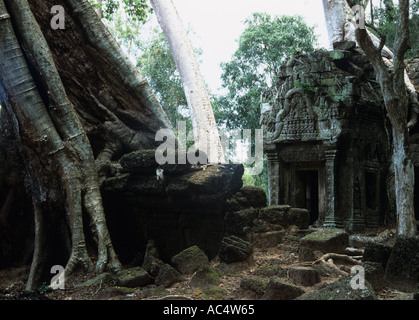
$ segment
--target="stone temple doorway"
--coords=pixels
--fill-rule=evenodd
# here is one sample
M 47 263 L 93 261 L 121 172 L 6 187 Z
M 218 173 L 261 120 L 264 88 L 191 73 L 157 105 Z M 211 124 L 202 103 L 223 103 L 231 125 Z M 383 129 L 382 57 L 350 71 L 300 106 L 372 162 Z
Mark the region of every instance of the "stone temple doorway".
M 295 206 L 299 208 L 305 208 L 309 211 L 310 215 L 310 224 L 312 224 L 318 220 L 319 216 L 319 179 L 317 170 L 295 170 L 295 188 L 294 192 L 295 198 Z

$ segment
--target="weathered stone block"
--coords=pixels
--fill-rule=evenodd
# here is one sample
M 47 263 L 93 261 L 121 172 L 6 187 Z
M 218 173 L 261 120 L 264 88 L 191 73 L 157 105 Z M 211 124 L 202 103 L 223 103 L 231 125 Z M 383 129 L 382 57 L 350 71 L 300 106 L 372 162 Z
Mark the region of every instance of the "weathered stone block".
M 252 244 L 237 237 L 233 236 L 224 237 L 221 244 L 219 255 L 222 262 L 228 263 L 246 261 L 250 258 L 253 253 L 253 246 Z
M 275 247 L 282 242 L 283 237 L 284 239 L 285 231 L 281 230 L 279 231 L 271 231 L 258 233 L 254 233 L 252 234 L 253 240 L 252 242 L 255 247 L 264 248 Z
M 143 269 L 141 267 L 137 267 L 135 268 L 127 269 L 122 271 L 118 273 L 117 278 L 118 278 L 117 283 L 118 286 L 134 288 L 132 287 L 140 287 L 145 286 L 152 283 L 153 281 L 152 277 Z
M 316 258 L 314 253 L 312 249 L 305 247 L 300 247 L 298 251 L 298 258 L 300 262 L 310 261 L 314 261 Z
M 184 164 L 169 164 L 159 165 L 155 158 L 156 150 L 152 149 L 148 150 L 140 150 L 129 153 L 121 157 L 120 163 L 122 167 L 124 172 L 140 173 L 156 175 L 156 169 L 158 168 L 163 170 L 163 175 L 177 175 L 182 174 L 187 172 L 191 170 L 191 165 L 187 162 Z M 174 153 L 174 158 L 177 162 L 178 157 L 177 150 Z
M 309 213 L 306 209 L 292 208 L 287 205 L 276 205 L 274 206 L 269 206 L 261 209 L 259 213 L 258 219 L 274 225 L 280 225 L 285 228 L 286 228 L 292 225 L 296 225 L 299 228 L 303 229 L 308 228 L 310 219 Z
M 200 248 L 196 246 L 192 246 L 184 250 L 178 254 L 173 257 L 171 261 L 174 267 L 182 274 L 191 274 L 197 271 L 201 267 L 209 263 L 208 257 L 206 255 Z
M 375 293 L 370 284 L 365 280 L 365 289 L 352 289 L 351 283 L 353 275 L 349 275 L 345 276 L 321 289 L 300 296 L 296 300 L 377 300 Z
M 313 250 L 318 250 L 324 253 L 343 253 L 348 245 L 349 243 L 349 235 L 346 231 L 339 229 L 321 229 L 316 231 L 301 238 L 300 243 L 301 245 L 312 249 Z
M 310 219 L 310 215 L 307 209 L 297 208 L 291 208 L 288 212 L 288 217 L 289 223 L 290 225 L 294 225 L 301 229 L 306 229 L 309 227 Z
M 213 285 L 219 285 L 221 281 L 219 276 L 217 272 L 209 265 L 204 265 L 195 273 L 190 282 L 191 287 L 203 287 Z
M 159 269 L 159 273 L 155 279 L 155 283 L 158 287 L 159 286 L 169 287 L 175 283 L 179 282 L 184 280 L 184 279 L 180 273 L 170 265 L 169 264 L 165 264 Z
M 265 192 L 262 188 L 251 186 L 244 186 L 227 201 L 227 211 L 239 211 L 244 209 L 257 208 L 261 208 L 267 206 L 267 197 Z
M 380 262 L 376 262 L 366 261 L 361 264 L 364 268 L 365 280 L 366 280 L 370 283 L 374 290 L 381 290 L 386 284 L 386 282 L 384 278 L 385 274 L 384 270 L 385 270 L 382 266 Z
M 311 268 L 299 267 L 293 267 L 295 268 L 290 268 L 288 271 L 288 276 L 294 284 L 298 285 L 307 286 L 312 286 L 320 282 L 321 281 L 319 273 L 317 270 Z
M 390 286 L 403 290 L 407 290 L 411 292 L 417 291 L 419 284 L 419 236 L 414 237 L 401 237 L 397 238 L 388 261 L 385 273 L 385 277 Z
M 269 281 L 265 288 L 265 292 L 262 298 L 264 300 L 292 300 L 305 293 L 303 289 L 295 285 L 287 283 L 276 277 L 272 277 Z
M 288 212 L 291 207 L 287 205 L 277 205 L 275 206 L 269 206 L 261 209 L 259 215 L 258 219 L 262 220 L 271 224 L 277 224 L 286 227 L 288 226 Z
M 228 212 L 225 216 L 225 229 L 227 234 L 238 236 L 243 236 L 253 227 L 253 223 L 254 219 L 258 216 L 259 210 L 255 209 L 245 209 L 247 210 L 242 210 L 234 212 Z
M 243 278 L 240 283 L 240 288 L 247 291 L 251 291 L 253 293 L 258 297 L 259 297 L 263 296 L 267 284 L 265 279 L 259 278 Z
M 362 259 L 363 262 L 375 262 L 380 263 L 383 269 L 385 269 L 389 258 L 391 254 L 392 248 L 391 246 L 383 244 L 371 242 L 367 244 L 364 250 L 363 256 Z

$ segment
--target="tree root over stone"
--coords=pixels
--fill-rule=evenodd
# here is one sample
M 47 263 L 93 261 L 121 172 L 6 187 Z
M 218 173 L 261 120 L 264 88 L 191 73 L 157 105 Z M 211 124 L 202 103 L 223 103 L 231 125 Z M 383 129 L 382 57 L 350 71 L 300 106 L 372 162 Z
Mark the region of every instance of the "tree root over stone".
M 327 253 L 313 263 L 313 267 L 316 267 L 327 273 L 330 273 L 345 276 L 351 271 L 347 267 L 348 264 L 352 266 L 360 264 L 358 261 L 346 255 L 334 253 Z M 335 263 L 343 264 L 343 268 L 339 268 Z

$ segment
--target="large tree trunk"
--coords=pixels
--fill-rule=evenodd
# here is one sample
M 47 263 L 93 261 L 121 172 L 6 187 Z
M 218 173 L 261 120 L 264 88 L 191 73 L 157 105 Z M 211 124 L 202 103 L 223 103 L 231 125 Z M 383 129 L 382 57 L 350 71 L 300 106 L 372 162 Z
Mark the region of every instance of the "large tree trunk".
M 384 38 L 379 48 L 376 47 L 365 29 L 358 28 L 355 33 L 357 41 L 372 63 L 377 74 L 377 79 L 380 84 L 383 94 L 387 112 L 393 129 L 393 156 L 395 177 L 396 202 L 398 223 L 397 224 L 397 233 L 401 236 L 416 236 L 416 224 L 414 210 L 414 168 L 409 153 L 409 125 L 408 121 L 409 109 L 409 102 L 413 103 L 417 108 L 416 92 L 411 92 L 406 84 L 406 74 L 404 59 L 408 48 L 409 36 L 409 28 L 408 24 L 409 14 L 409 0 L 399 0 L 399 15 L 398 28 L 393 58 L 392 65 L 382 58 L 381 53 L 381 49 L 384 44 Z
M 225 163 L 224 154 L 211 104 L 205 84 L 199 70 L 199 66 L 189 40 L 185 29 L 179 17 L 172 0 L 150 0 L 160 25 L 167 39 L 181 78 L 189 108 L 191 113 L 192 126 L 194 134 L 196 149 L 207 151 L 208 161 L 211 163 Z
M 0 0 L 0 102 L 2 109 L 2 134 L 5 134 L 6 127 L 13 130 L 13 147 L 20 154 L 33 207 L 35 222 L 35 245 L 31 270 L 27 285 L 28 290 L 36 288 L 45 269 L 48 256 L 48 244 L 55 241 L 64 243 L 66 264 L 65 274 L 69 275 L 78 265 L 89 271 L 94 266 L 89 252 L 89 239 L 94 239 L 96 268 L 99 272 L 105 270 L 116 271 L 121 268 L 108 231 L 100 190 L 101 177 L 108 175 L 112 172 L 112 161 L 131 151 L 156 147 L 155 132 L 162 128 L 170 128 L 169 121 L 152 93 L 146 80 L 124 55 L 87 0 Z M 51 28 L 51 7 L 58 4 L 65 8 L 65 30 Z M 11 190 L 11 183 L 0 186 L 5 191 Z M 12 205 L 2 205 L 7 211 Z M 88 224 L 91 230 L 86 234 Z M 60 263 L 51 260 L 52 265 Z M 10 208 L 9 216 L 14 213 Z
M 377 79 L 381 87 L 388 116 L 392 126 L 393 146 L 393 168 L 395 175 L 396 204 L 398 225 L 397 230 L 399 236 L 414 236 L 416 232 L 416 224 L 414 212 L 414 168 L 409 155 L 409 128 L 416 124 L 419 105 L 416 90 L 407 75 L 404 62 L 405 53 L 408 48 L 409 30 L 408 24 L 409 14 L 409 0 L 399 0 L 399 10 L 400 18 L 398 22 L 398 31 L 394 54 L 385 45 L 385 39 L 379 39 L 372 34 L 364 27 L 349 22 L 353 16 L 353 12 L 347 0 L 323 0 L 325 14 L 331 45 L 335 42 L 344 41 L 355 41 L 363 50 L 373 65 L 377 75 Z M 410 113 L 411 119 L 407 121 Z

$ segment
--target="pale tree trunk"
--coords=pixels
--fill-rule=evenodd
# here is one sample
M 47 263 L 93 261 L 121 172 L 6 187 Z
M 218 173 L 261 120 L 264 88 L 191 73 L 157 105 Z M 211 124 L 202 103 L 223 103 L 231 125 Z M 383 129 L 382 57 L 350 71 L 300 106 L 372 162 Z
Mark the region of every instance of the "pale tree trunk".
M 179 72 L 188 104 L 190 110 L 196 148 L 207 152 L 208 159 L 210 163 L 225 163 L 224 154 L 211 104 L 206 87 L 199 69 L 198 63 L 194 54 L 192 46 L 188 38 L 187 34 L 172 0 L 151 0 L 151 3 L 168 42 Z
M 348 4 L 347 0 L 323 0 L 324 11 L 331 44 L 341 41 L 355 41 L 363 50 L 373 65 L 383 93 L 387 113 L 392 126 L 393 146 L 393 164 L 395 176 L 396 204 L 398 225 L 397 230 L 399 236 L 414 236 L 416 232 L 416 225 L 414 211 L 414 168 L 409 153 L 409 128 L 415 125 L 417 121 L 418 103 L 416 90 L 407 75 L 404 62 L 405 54 L 408 48 L 409 32 L 408 22 L 409 16 L 409 0 L 399 0 L 399 12 L 398 31 L 394 54 L 385 45 L 385 39 L 379 39 L 370 33 L 366 28 L 348 21 L 352 20 L 353 12 Z M 409 108 L 409 102 L 412 108 L 411 112 L 412 118 L 408 122 Z
M 360 12 L 356 10 L 362 8 L 359 5 L 350 7 L 347 0 L 323 0 L 323 6 L 328 33 L 330 48 L 333 48 L 333 44 L 337 42 L 348 41 L 355 41 L 359 46 L 355 33 L 356 29 L 365 28 L 366 22 L 364 21 L 358 21 L 354 18 L 357 11 L 359 16 Z M 419 103 L 416 90 L 413 84 L 409 78 L 406 69 L 405 72 L 405 84 L 409 94 L 410 102 L 412 106 L 412 118 L 408 124 L 409 129 L 417 123 L 417 115 L 419 112 Z M 381 55 L 388 67 L 393 69 L 393 52 L 379 38 L 369 31 L 367 29 L 367 33 L 376 47 L 381 49 Z M 361 13 L 365 14 L 366 10 L 365 7 Z
M 102 20 L 103 16 L 102 1 L 103 0 L 97 0 L 97 3 L 99 7 L 96 12 L 97 12 L 97 13 L 100 19 L 101 18 Z
M 385 39 L 379 39 L 373 35 L 364 27 L 347 21 L 352 19 L 353 13 L 346 0 L 323 0 L 324 11 L 331 44 L 338 41 L 356 41 L 365 53 L 373 65 L 383 93 L 386 110 L 392 126 L 393 146 L 393 164 L 395 176 L 396 203 L 397 215 L 397 233 L 401 236 L 414 236 L 416 232 L 416 226 L 414 210 L 414 167 L 409 155 L 409 128 L 416 124 L 418 107 L 417 93 L 406 73 L 404 61 L 405 53 L 408 48 L 409 34 L 409 0 L 399 0 L 399 13 L 398 30 L 394 55 L 385 45 Z M 409 108 L 409 101 L 412 107 L 412 118 L 408 122 Z
M 64 254 L 66 260 L 65 275 L 69 275 L 79 266 L 90 272 L 93 267 L 93 259 L 87 248 L 86 227 L 90 225 L 90 235 L 96 246 L 95 262 L 97 271 L 119 271 L 121 266 L 113 247 L 106 222 L 100 189 L 101 176 L 106 175 L 112 160 L 116 161 L 125 153 L 141 149 L 156 148 L 155 135 L 160 128 L 170 128 L 170 123 L 152 92 L 146 80 L 123 53 L 87 0 L 0 0 L 0 98 L 2 123 L 8 125 L 0 127 L 2 135 L 5 129 L 15 139 L 14 145 L 21 156 L 22 165 L 32 201 L 35 223 L 35 245 L 27 289 L 35 289 L 39 284 L 49 253 L 47 248 L 51 241 L 62 241 L 68 254 Z M 57 3 L 65 8 L 66 30 L 53 30 L 50 25 L 50 9 Z M 0 203 L 1 217 L 6 223 L 8 216 L 13 215 L 10 195 L 4 204 Z M 0 191 L 9 189 L 7 184 L 0 183 Z M 51 234 L 59 234 L 55 239 L 51 239 Z
M 332 49 L 335 42 L 350 41 L 355 41 L 354 27 L 352 23 L 347 19 L 352 11 L 347 3 L 347 0 L 323 0 L 323 6 L 326 24 L 330 46 Z

